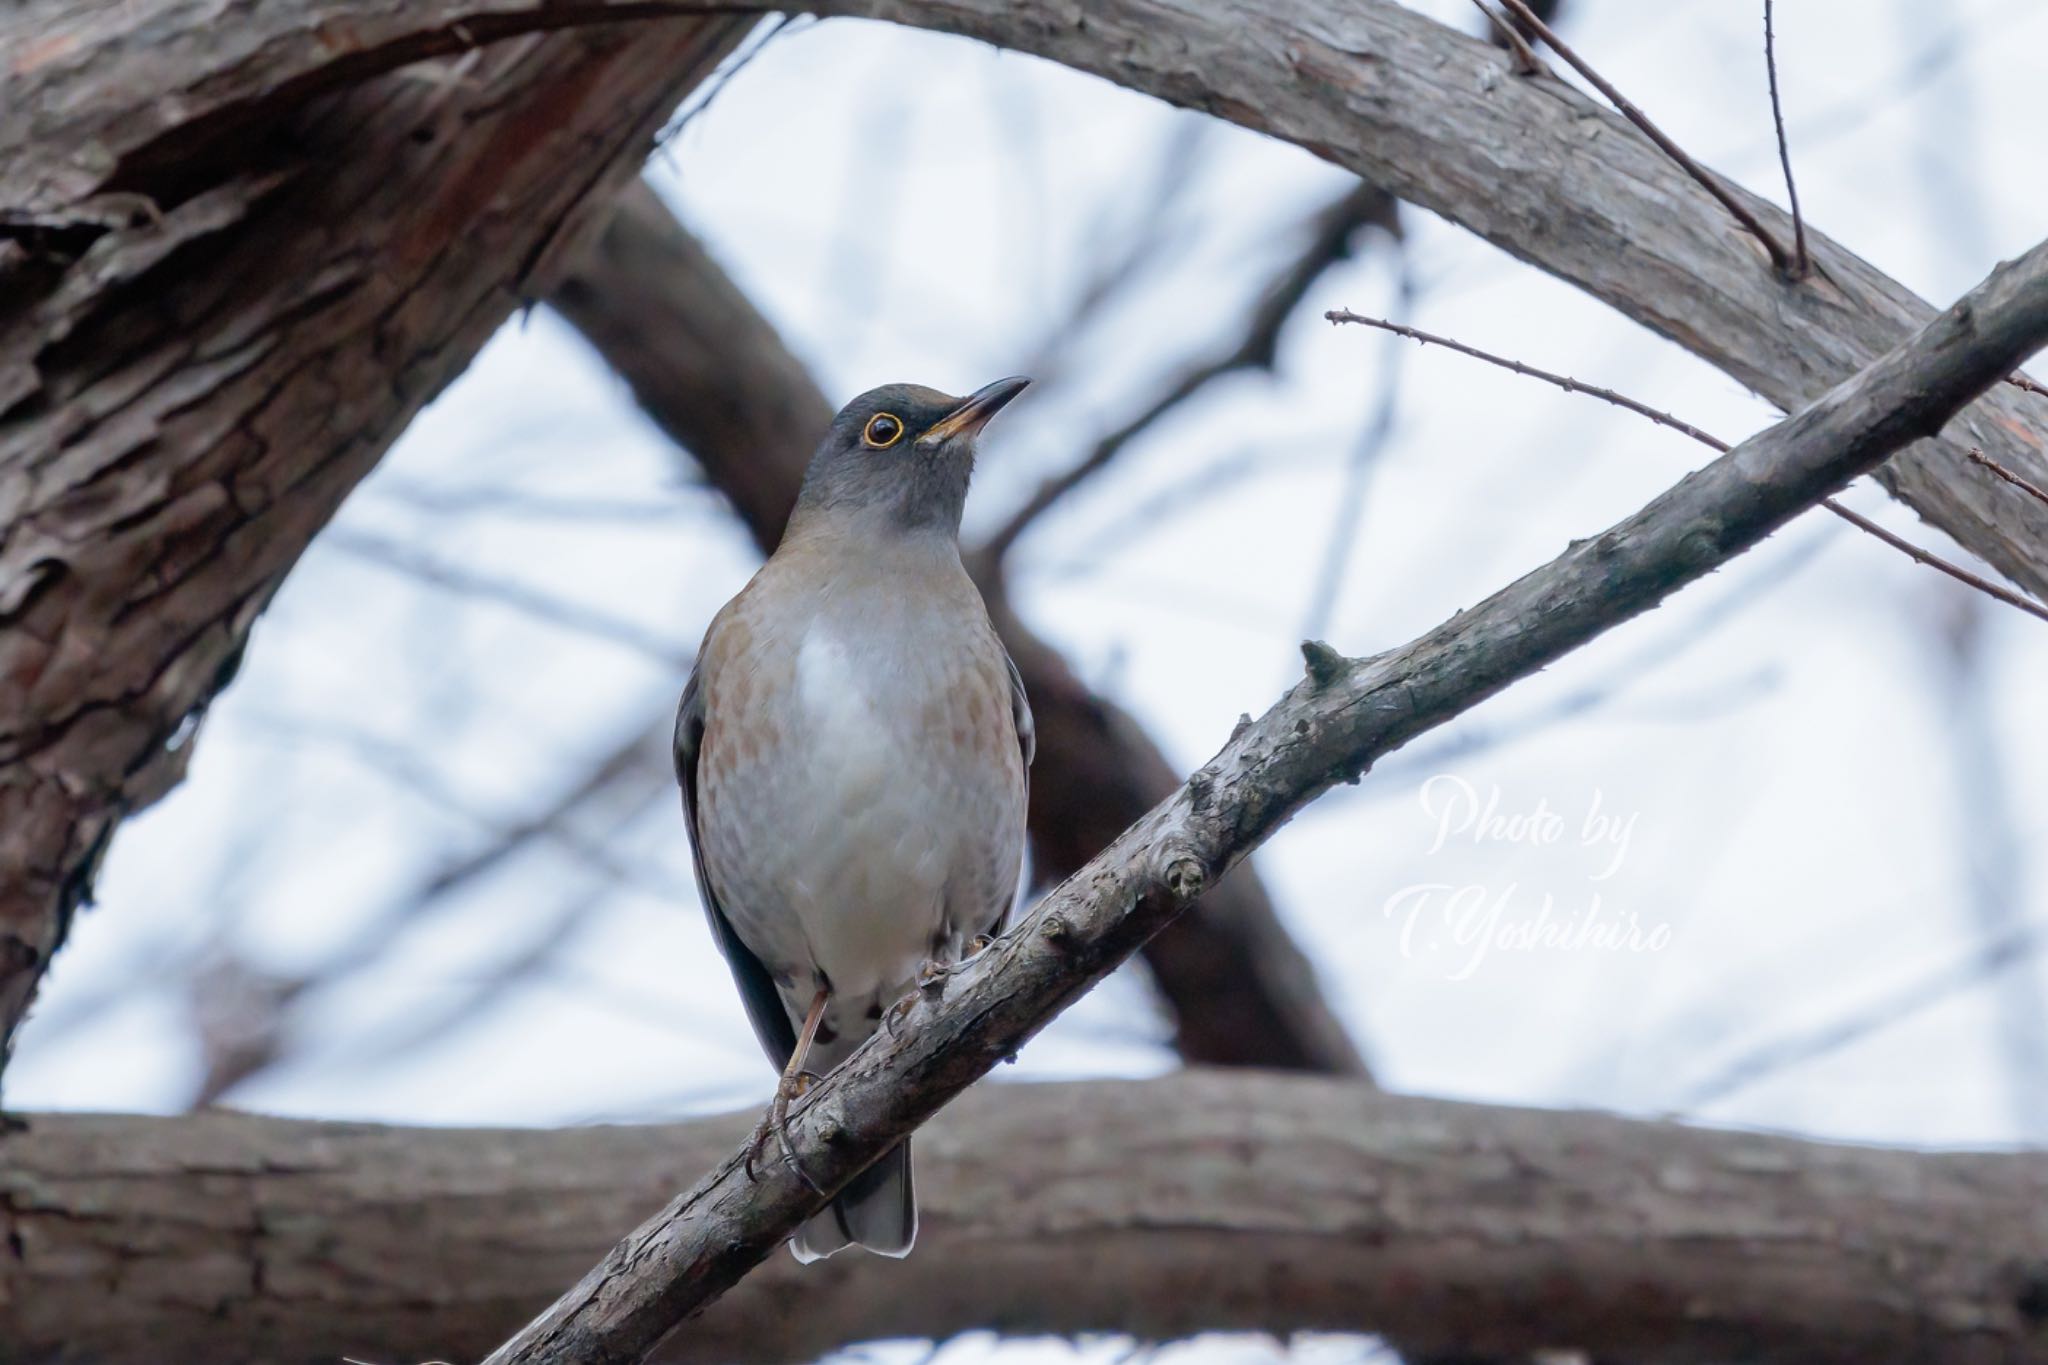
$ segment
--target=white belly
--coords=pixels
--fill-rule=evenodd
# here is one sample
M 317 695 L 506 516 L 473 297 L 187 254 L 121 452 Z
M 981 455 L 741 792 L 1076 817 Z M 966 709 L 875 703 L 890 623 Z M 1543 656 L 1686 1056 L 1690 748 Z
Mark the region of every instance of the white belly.
M 784 984 L 785 999 L 800 1011 L 823 973 L 834 998 L 835 1033 L 866 1035 L 859 1019 L 907 992 L 922 962 L 957 954 L 960 943 L 1001 916 L 1014 892 L 1022 855 L 1023 787 L 1011 733 L 991 737 L 1010 747 L 973 742 L 996 714 L 981 687 L 962 687 L 959 659 L 936 659 L 913 639 L 891 641 L 887 631 L 816 619 L 799 640 L 792 669 L 762 669 L 791 679 L 777 703 L 786 723 L 776 741 L 722 767 L 706 822 L 730 836 L 707 840 L 707 867 L 734 928 Z

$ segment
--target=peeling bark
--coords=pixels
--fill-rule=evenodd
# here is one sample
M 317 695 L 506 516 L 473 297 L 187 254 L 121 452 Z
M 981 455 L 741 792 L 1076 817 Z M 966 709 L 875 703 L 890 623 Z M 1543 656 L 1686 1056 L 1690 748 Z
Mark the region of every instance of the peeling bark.
M 0 483 L 0 1058 L 120 819 L 180 779 L 203 708 L 233 674 L 253 623 L 305 545 L 423 403 L 451 379 L 514 308 L 551 282 L 589 216 L 639 164 L 660 121 L 742 36 L 749 21 L 731 17 L 609 27 L 506 44 L 461 63 L 356 80 L 362 50 L 343 23 L 271 33 L 264 23 L 308 18 L 289 4 L 219 22 L 218 5 L 36 3 L 0 18 Z
M 850 1255 L 807 1268 L 778 1256 L 667 1345 L 664 1361 L 775 1365 L 882 1338 L 1118 1332 L 1164 1341 L 1206 1330 L 1379 1332 L 1449 1353 L 1570 1348 L 1655 1362 L 2012 1362 L 2048 1357 L 2048 1155 L 1909 1153 L 1620 1119 L 1384 1096 L 1356 1083 L 1198 1070 L 1154 1081 L 986 1087 L 919 1133 L 921 1244 L 904 1263 Z M 476 1360 L 639 1215 L 748 1132 L 751 1114 L 660 1126 L 539 1131 L 413 1130 L 211 1114 L 175 1119 L 38 1115 L 27 1134 L 0 1141 L 0 1213 L 16 1253 L 0 1255 L 0 1335 L 7 1360 L 153 1365 L 166 1361 Z

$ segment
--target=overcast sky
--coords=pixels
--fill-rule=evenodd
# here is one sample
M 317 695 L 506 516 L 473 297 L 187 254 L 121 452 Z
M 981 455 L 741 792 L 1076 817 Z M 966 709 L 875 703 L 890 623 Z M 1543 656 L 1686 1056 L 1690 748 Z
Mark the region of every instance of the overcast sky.
M 773 1083 L 697 910 L 673 788 L 652 780 L 387 934 L 380 926 L 440 869 L 516 824 L 670 707 L 708 617 L 755 568 L 752 545 L 565 324 L 540 311 L 509 325 L 351 499 L 260 622 L 243 675 L 212 712 L 186 786 L 123 830 L 9 1073 L 13 1106 L 180 1111 L 197 1084 L 191 973 L 211 960 L 295 975 L 350 957 L 357 967 L 293 1005 L 290 1058 L 231 1095 L 260 1111 L 415 1122 L 536 1124 L 664 1118 L 764 1101 Z M 1580 1105 L 1903 1144 L 2048 1142 L 2036 954 L 1990 976 L 1969 966 L 1997 925 L 2048 926 L 2048 747 L 2036 741 L 2048 626 L 1966 593 L 1833 519 L 1813 513 L 1728 569 L 1324 799 L 1262 850 L 1258 864 L 1385 1084 L 1405 1092 L 1548 1106 Z M 1394 646 L 1641 504 L 1708 452 L 1607 406 L 1318 318 L 1330 306 L 1387 314 L 1638 396 L 1734 441 L 1773 420 L 1775 410 L 1677 348 L 1432 216 L 1408 210 L 1400 250 L 1381 240 L 1321 280 L 1283 336 L 1278 374 L 1229 379 L 1150 433 L 1016 546 L 1012 575 L 1026 617 L 1191 769 L 1293 678 L 1307 628 L 1352 654 Z M 1234 344 L 1247 305 L 1347 177 L 1307 154 L 1035 60 L 882 25 L 836 20 L 776 36 L 656 156 L 649 174 L 839 400 L 902 379 L 960 392 L 1028 366 L 1043 381 L 991 428 L 968 517 L 970 539 L 1145 402 L 1183 364 Z M 2039 84 L 2048 6 L 1804 0 L 1778 7 L 1780 62 L 1802 202 L 1813 225 L 1942 305 L 2043 233 Z M 1782 203 L 1754 4 L 1572 0 L 1570 38 L 1701 160 Z M 1000 1080 L 1151 1073 L 1174 1065 L 1142 981 L 1119 976 L 1060 1020 Z M 1101 318 L 1067 336 L 1076 298 L 1123 246 L 1157 229 L 1147 266 Z M 1341 517 L 1353 456 L 1392 382 L 1392 431 L 1364 474 L 1361 515 Z M 1866 483 L 1847 502 L 1946 554 L 1962 554 Z M 1630 945 L 1524 943 L 1542 922 L 1634 932 Z M 1350 541 L 1339 592 L 1320 621 L 1312 601 L 1334 537 Z M 1266 1346 L 1206 1345 L 1202 1359 L 1270 1359 Z M 1452 899 L 1492 915 L 1475 935 L 1445 916 Z M 1297 1359 L 1355 1358 L 1355 1343 L 1325 1343 Z M 1842 1045 L 1807 1058 L 1801 1042 L 1838 1029 Z M 1421 7 L 1466 28 L 1473 11 L 1446 2 Z

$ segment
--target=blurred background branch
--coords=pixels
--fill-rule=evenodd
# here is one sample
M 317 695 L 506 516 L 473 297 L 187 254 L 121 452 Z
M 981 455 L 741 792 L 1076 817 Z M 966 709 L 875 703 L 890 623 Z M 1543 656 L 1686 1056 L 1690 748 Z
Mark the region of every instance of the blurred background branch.
M 1440 1359 L 1563 1350 L 1655 1362 L 1739 1359 L 1761 1365 L 1855 1365 L 1907 1356 L 1926 1365 L 2026 1358 L 2048 1301 L 2035 1213 L 2048 1199 L 2048 1158 L 2039 1154 L 1911 1153 L 1613 1118 L 1391 1097 L 1356 1083 L 1193 1070 L 1153 1081 L 986 1087 L 964 1097 L 919 1134 L 924 1222 L 918 1254 L 901 1263 L 851 1257 L 808 1268 L 778 1256 L 674 1338 L 656 1358 L 677 1365 L 782 1365 L 879 1338 L 946 1339 L 996 1323 L 1017 1337 L 1113 1333 L 1156 1344 L 1211 1331 L 1386 1333 L 1425 1344 Z M 600 1253 L 622 1225 L 718 1160 L 750 1129 L 751 1113 L 665 1125 L 557 1130 L 415 1130 L 217 1114 L 175 1120 L 39 1115 L 0 1173 L 0 1208 L 33 1257 L 0 1257 L 0 1333 L 28 1359 L 60 1352 L 115 1365 L 230 1356 L 380 1360 L 477 1359 Z M 115 1265 L 130 1290 L 109 1303 L 100 1284 Z

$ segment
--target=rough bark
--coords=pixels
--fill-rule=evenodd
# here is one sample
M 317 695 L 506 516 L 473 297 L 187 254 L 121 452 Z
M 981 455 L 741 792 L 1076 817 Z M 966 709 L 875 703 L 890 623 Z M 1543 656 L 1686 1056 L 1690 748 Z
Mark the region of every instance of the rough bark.
M 1334 783 L 1356 780 L 1373 761 L 1659 602 L 1748 548 L 1828 494 L 1944 424 L 2048 341 L 2048 242 L 2006 265 L 1898 348 L 1800 412 L 1744 443 L 1645 506 L 1405 647 L 1369 660 L 1349 660 L 1320 644 L 1305 645 L 1309 676 L 1236 736 L 1184 786 L 1043 901 L 1029 918 L 959 970 L 899 1034 L 879 1033 L 813 1090 L 790 1124 L 803 1178 L 780 1162 L 751 1180 L 738 1152 L 619 1245 L 549 1310 L 489 1358 L 489 1365 L 641 1360 L 673 1327 L 718 1298 L 823 1205 L 812 1185 L 831 1193 L 1018 1047 L 1167 923 L 1211 882 Z M 2023 1349 L 2009 1333 L 2002 1348 Z
M 775 545 L 816 441 L 832 415 L 831 405 L 776 331 L 645 185 L 627 189 L 613 218 L 548 299 L 628 382 L 644 411 L 699 461 L 709 481 L 726 493 L 764 553 Z M 1145 959 L 1171 1013 L 1177 1050 L 1191 1063 L 1307 1070 L 1362 1077 L 1365 1064 L 1253 868 L 1244 865 L 1211 891 L 1168 931 L 1147 945 Z M 1039 728 L 1030 817 L 1036 869 L 1047 883 L 1068 876 L 1174 789 L 1179 776 L 1136 719 L 1080 682 L 1058 652 L 1030 631 L 1008 606 L 995 565 L 981 564 L 979 576 L 995 621 L 1023 676 Z
M 87 7 L 37 2 L 0 14 L 0 466 L 0 1059 L 119 819 L 177 781 L 192 750 L 192 725 L 233 672 L 252 624 L 301 550 L 406 423 L 523 300 L 553 280 L 558 253 L 578 243 L 586 199 L 601 205 L 638 166 L 658 124 L 746 31 L 744 17 L 610 26 L 501 46 L 447 70 L 415 69 L 367 80 L 359 42 L 346 24 L 301 29 L 309 15 L 284 3 L 220 22 L 219 5 L 122 3 Z
M 1150 1082 L 988 1087 L 965 1098 L 920 1136 L 921 1245 L 905 1263 L 849 1255 L 808 1269 L 779 1256 L 667 1345 L 665 1361 L 753 1365 L 810 1360 L 853 1342 L 990 1329 L 1013 1335 L 1119 1332 L 1158 1341 L 1210 1330 L 1379 1332 L 1447 1351 L 1618 1350 L 1645 1361 L 1978 1362 L 2042 1359 L 2048 1344 L 2048 1155 L 1918 1154 L 1565 1113 L 1389 1097 L 1353 1083 L 1238 1072 L 1190 1072 Z M 52 1115 L 0 1144 L 0 1208 L 13 1254 L 0 1254 L 0 1334 L 9 1360 L 274 1362 L 475 1359 L 537 1308 L 625 1225 L 749 1130 L 751 1114 L 662 1126 L 535 1131 L 413 1130 L 211 1114 L 177 1120 Z

